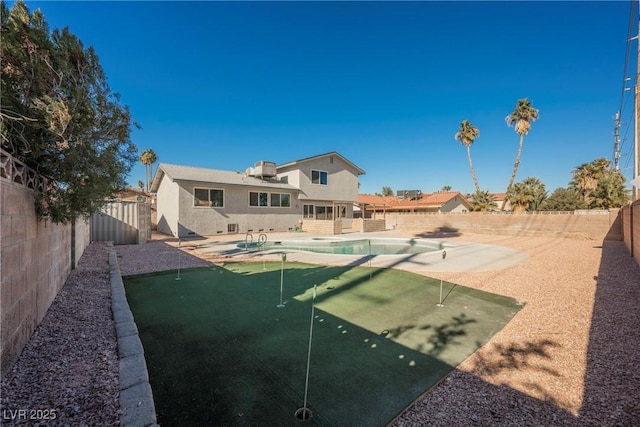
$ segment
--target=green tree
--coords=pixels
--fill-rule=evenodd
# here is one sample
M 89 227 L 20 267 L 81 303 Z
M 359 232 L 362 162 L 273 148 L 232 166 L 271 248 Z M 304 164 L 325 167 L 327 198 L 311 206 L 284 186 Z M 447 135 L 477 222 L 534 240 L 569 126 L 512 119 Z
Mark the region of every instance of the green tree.
M 520 138 L 514 166 L 507 189 L 506 193 L 509 194 L 517 173 L 520 162 L 521 154 L 525 135 L 527 135 L 531 127 L 531 123 L 538 119 L 539 110 L 533 107 L 531 101 L 526 98 L 518 100 L 513 112 L 504 119 L 509 127 L 514 126 L 515 131 L 519 134 Z M 507 200 L 505 197 L 501 208 L 503 211 Z
M 514 211 L 538 211 L 548 195 L 544 184 L 537 178 L 533 177 L 529 177 L 522 181 L 513 185 L 506 197 L 509 200 Z
M 485 190 L 486 191 L 479 191 L 471 195 L 469 199 L 472 205 L 472 211 L 489 211 L 493 210 L 498 206 L 493 196 L 490 192 Z
M 611 169 L 611 162 L 605 158 L 598 158 L 591 162 L 578 165 L 572 172 L 573 179 L 569 182 L 569 188 L 581 196 L 586 206 L 591 209 L 606 209 L 620 207 L 624 205 L 630 198 L 628 192 L 625 187 L 625 178 L 619 170 L 615 169 Z
M 141 180 L 138 180 L 137 184 L 139 189 L 142 190 L 144 190 L 145 185 L 144 184 Z
M 533 195 L 528 191 L 528 189 L 524 183 L 518 182 L 511 187 L 506 195 L 506 199 L 510 201 L 512 211 L 518 212 L 519 211 L 526 211 L 533 199 Z
M 586 209 L 587 206 L 581 195 L 574 190 L 561 187 L 559 187 L 545 200 L 541 207 L 541 210 L 550 211 L 572 211 L 580 209 Z
M 475 172 L 473 165 L 471 153 L 471 146 L 476 138 L 478 138 L 480 134 L 478 128 L 474 126 L 467 120 L 463 120 L 460 124 L 460 128 L 456 134 L 454 135 L 454 139 L 459 140 L 462 145 L 466 147 L 470 169 L 471 174 L 474 185 L 476 189 L 476 193 L 480 193 L 480 189 Z
M 148 149 L 143 151 L 140 157 L 140 161 L 145 165 L 146 189 L 148 192 L 150 189 L 151 182 L 153 178 L 153 164 L 157 161 L 158 157 L 152 149 Z
M 610 169 L 601 177 L 593 194 L 593 199 L 590 205 L 591 208 L 602 209 L 619 208 L 626 204 L 630 199 L 629 193 L 625 187 L 625 177 L 618 169 Z
M 440 190 L 440 192 L 450 192 L 452 188 L 450 185 L 444 185 Z
M 597 187 L 599 182 L 607 173 L 610 167 L 610 161 L 605 158 L 599 158 L 589 163 L 584 163 L 576 167 L 572 172 L 572 179 L 569 184 L 569 188 L 581 195 L 587 206 L 591 205 L 593 198 L 593 194 Z
M 99 210 L 105 199 L 126 186 L 125 179 L 136 159 L 136 149 L 130 138 L 131 127 L 136 125 L 131 118 L 128 107 L 121 105 L 119 95 L 111 92 L 97 55 L 91 47 L 85 49 L 81 41 L 67 29 L 50 31 L 41 12 L 37 10 L 31 13 L 22 1 L 17 1 L 9 11 L 3 1 L 0 6 L 1 61 L 2 67 L 1 79 L 0 130 L 2 148 L 35 170 L 46 182 L 35 190 L 35 206 L 38 217 L 56 222 L 67 222 L 79 216 L 87 216 Z
M 383 186 L 382 189 L 382 196 L 391 196 L 394 194 L 392 188 L 387 186 Z

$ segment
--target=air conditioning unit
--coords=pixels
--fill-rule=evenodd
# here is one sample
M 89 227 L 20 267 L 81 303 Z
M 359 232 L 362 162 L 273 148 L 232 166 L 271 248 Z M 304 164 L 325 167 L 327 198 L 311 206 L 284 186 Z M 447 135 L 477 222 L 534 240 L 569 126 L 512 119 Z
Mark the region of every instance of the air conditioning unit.
M 263 161 L 259 161 L 254 164 L 255 176 L 258 177 L 263 177 L 269 178 L 273 177 L 277 175 L 276 166 L 275 162 Z

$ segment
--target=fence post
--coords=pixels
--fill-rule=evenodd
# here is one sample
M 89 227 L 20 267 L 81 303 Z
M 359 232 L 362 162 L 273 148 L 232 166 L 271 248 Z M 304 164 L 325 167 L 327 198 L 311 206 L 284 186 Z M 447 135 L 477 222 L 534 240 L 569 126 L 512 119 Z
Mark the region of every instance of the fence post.
M 630 252 L 632 257 L 635 258 L 634 253 L 634 222 L 633 217 L 634 217 L 633 213 L 634 209 L 634 203 L 631 203 L 629 207 L 630 209 Z

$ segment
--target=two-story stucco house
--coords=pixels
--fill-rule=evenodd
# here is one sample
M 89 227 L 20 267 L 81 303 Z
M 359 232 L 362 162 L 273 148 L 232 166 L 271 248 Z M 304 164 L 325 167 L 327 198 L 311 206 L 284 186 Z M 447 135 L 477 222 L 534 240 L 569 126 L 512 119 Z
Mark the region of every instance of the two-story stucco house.
M 291 230 L 298 227 L 315 232 L 334 233 L 351 226 L 350 222 L 353 216 L 353 203 L 357 201 L 358 191 L 358 176 L 366 172 L 336 152 L 324 154 L 294 161 L 278 166 L 272 162 L 260 161 L 243 173 L 160 163 L 150 191 L 157 194 L 157 228 L 160 232 L 180 237 L 236 233 Z

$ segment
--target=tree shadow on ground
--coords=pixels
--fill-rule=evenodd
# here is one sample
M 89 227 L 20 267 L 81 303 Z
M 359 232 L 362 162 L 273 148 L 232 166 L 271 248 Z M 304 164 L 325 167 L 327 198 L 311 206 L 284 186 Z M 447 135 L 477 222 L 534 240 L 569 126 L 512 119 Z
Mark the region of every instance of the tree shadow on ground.
M 474 354 L 475 362 L 470 373 L 455 369 L 444 382 L 429 391 L 429 398 L 417 401 L 390 426 L 408 425 L 416 414 L 429 413 L 429 426 L 466 425 L 514 425 L 513 413 L 519 413 L 518 420 L 527 419 L 529 425 L 551 425 L 574 426 L 594 425 L 603 426 L 640 426 L 640 377 L 637 373 L 640 357 L 637 346 L 640 341 L 640 269 L 621 241 L 605 240 L 602 245 L 594 245 L 592 250 L 602 250 L 591 321 L 582 405 L 576 416 L 563 408 L 562 403 L 549 393 L 545 383 L 533 380 L 538 372 L 554 378 L 564 374 L 548 365 L 561 343 L 546 339 L 490 345 Z M 532 371 L 532 379 L 519 384 L 520 390 L 526 390 L 526 394 L 510 385 L 497 383 L 500 374 L 507 374 L 524 369 Z M 487 382 L 479 374 L 491 379 Z M 440 406 L 434 407 L 433 402 L 439 402 Z
M 462 235 L 458 228 L 447 226 L 436 227 L 433 231 L 426 231 L 419 233 L 414 234 L 415 237 L 426 238 L 440 238 L 457 237 Z
M 435 357 L 442 353 L 448 347 L 457 344 L 456 338 L 466 336 L 467 332 L 464 328 L 465 325 L 478 322 L 474 319 L 467 318 L 462 312 L 459 316 L 453 316 L 449 322 L 436 326 L 429 324 L 413 324 L 403 325 L 383 331 L 383 335 L 390 339 L 401 339 L 409 334 L 422 336 L 416 349 L 422 353 Z

